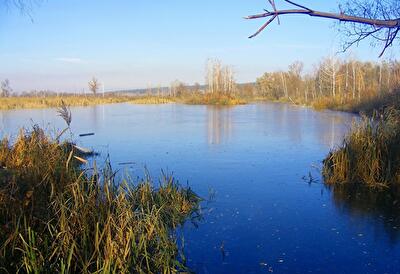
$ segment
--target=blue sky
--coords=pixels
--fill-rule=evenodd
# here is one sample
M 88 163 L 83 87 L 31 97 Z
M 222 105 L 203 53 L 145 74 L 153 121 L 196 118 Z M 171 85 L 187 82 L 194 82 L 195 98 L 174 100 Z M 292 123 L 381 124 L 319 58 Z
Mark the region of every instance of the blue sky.
M 82 91 L 91 77 L 95 76 L 104 82 L 106 89 L 135 88 L 166 86 L 176 78 L 188 84 L 204 82 L 205 66 L 208 58 L 218 58 L 225 64 L 233 66 L 238 82 L 253 81 L 264 72 L 279 69 L 284 69 L 292 62 L 298 60 L 303 61 L 307 70 L 312 70 L 312 64 L 318 63 L 323 57 L 338 51 L 341 39 L 332 21 L 301 16 L 281 17 L 281 25 L 273 24 L 256 38 L 247 39 L 265 21 L 261 20 L 248 21 L 243 19 L 244 16 L 261 12 L 267 5 L 267 0 L 205 0 L 201 1 L 167 0 L 142 1 L 138 0 L 70 0 L 66 1 L 48 0 L 34 8 L 31 15 L 33 20 L 17 11 L 0 7 L 0 79 L 9 78 L 14 90 L 47 89 L 58 91 Z M 360 48 L 352 48 L 352 54 L 363 60 L 378 60 L 379 48 L 371 48 L 366 41 Z M 333 11 L 337 9 L 337 1 L 317 1 L 305 0 L 301 3 L 320 10 Z M 278 6 L 285 7 L 281 0 L 276 0 Z

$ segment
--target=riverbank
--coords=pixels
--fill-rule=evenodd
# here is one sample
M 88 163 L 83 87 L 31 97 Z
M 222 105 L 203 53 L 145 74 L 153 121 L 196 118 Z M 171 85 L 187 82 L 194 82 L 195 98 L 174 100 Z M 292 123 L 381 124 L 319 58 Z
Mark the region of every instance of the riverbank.
M 174 97 L 168 96 L 145 95 L 141 96 L 126 96 L 112 95 L 102 96 L 84 95 L 42 96 L 32 96 L 10 97 L 0 97 L 0 110 L 6 110 L 30 108 L 56 108 L 62 106 L 63 102 L 69 106 L 85 106 L 105 104 L 123 103 L 140 104 L 156 104 L 179 103 L 193 105 L 234 105 L 245 104 L 249 101 L 244 100 L 232 95 L 190 94 L 192 95 L 178 96 Z
M 383 94 L 375 97 L 369 98 L 362 100 L 351 100 L 343 101 L 339 99 L 331 98 L 330 97 L 318 99 L 314 101 L 310 104 L 315 110 L 326 109 L 349 112 L 361 114 L 365 114 L 371 117 L 375 111 L 382 111 L 387 108 L 391 108 L 400 109 L 400 92 L 395 92 L 393 93 Z
M 121 103 L 130 101 L 133 98 L 130 96 L 109 96 L 78 95 L 65 95 L 59 96 L 56 95 L 52 96 L 32 96 L 10 97 L 0 97 L 0 110 L 22 109 L 25 108 L 54 108 L 62 106 L 63 102 L 69 106 L 87 106 L 100 104 Z
M 391 108 L 400 109 L 400 92 L 393 92 L 361 100 L 355 99 L 342 100 L 341 98 L 331 97 L 324 97 L 318 98 L 314 100 L 305 101 L 301 99 L 291 98 L 282 98 L 276 99 L 264 98 L 260 98 L 252 99 L 251 101 L 279 102 L 305 106 L 311 107 L 316 110 L 331 110 L 338 111 L 349 112 L 357 114 L 364 114 L 368 116 L 372 116 L 375 111 L 382 111 L 387 108 Z
M 0 97 L 0 110 L 5 110 L 29 108 L 50 108 L 59 107 L 64 103 L 69 106 L 86 106 L 104 104 L 122 103 L 141 104 L 157 104 L 178 103 L 192 105 L 218 105 L 229 106 L 240 105 L 257 102 L 278 102 L 311 107 L 317 110 L 322 110 L 326 109 L 356 113 L 363 113 L 371 116 L 375 110 L 381 110 L 385 108 L 392 107 L 400 109 L 400 92 L 389 93 L 363 100 L 343 100 L 339 98 L 329 97 L 323 97 L 307 101 L 290 97 L 276 99 L 259 96 L 246 96 L 222 94 L 198 93 L 192 93 L 185 93 L 180 96 L 137 95 L 133 96 L 119 95 L 96 96 L 90 95 L 32 96 L 10 97 Z

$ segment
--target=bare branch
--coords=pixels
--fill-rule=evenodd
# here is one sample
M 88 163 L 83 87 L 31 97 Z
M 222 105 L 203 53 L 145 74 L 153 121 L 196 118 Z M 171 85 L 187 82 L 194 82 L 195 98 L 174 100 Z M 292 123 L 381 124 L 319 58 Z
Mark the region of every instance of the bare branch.
M 358 37 L 354 40 L 345 44 L 343 49 L 342 52 L 345 52 L 351 47 L 355 44 L 357 44 L 361 41 L 365 39 L 370 36 L 374 37 L 376 39 L 381 39 L 379 38 L 374 36 L 375 33 L 380 31 L 383 29 L 381 28 L 376 28 L 375 30 L 367 32 L 360 33 Z M 385 41 L 387 40 L 382 40 Z
M 350 42 L 346 43 L 344 47 L 344 51 L 348 49 L 351 45 L 357 44 L 368 37 L 371 37 L 378 41 L 384 42 L 383 52 L 380 55 L 381 57 L 388 47 L 392 46 L 400 30 L 400 17 L 395 15 L 394 17 L 392 11 L 397 9 L 388 9 L 381 3 L 370 4 L 369 2 L 361 4 L 354 1 L 355 9 L 347 9 L 348 13 L 342 11 L 339 13 L 316 11 L 302 5 L 296 3 L 290 0 L 283 0 L 297 8 L 293 9 L 277 10 L 274 0 L 269 0 L 269 1 L 274 11 L 265 10 L 265 13 L 247 16 L 245 19 L 251 19 L 268 18 L 267 22 L 261 26 L 257 32 L 248 38 L 252 38 L 256 36 L 277 18 L 279 23 L 279 15 L 307 15 L 313 17 L 326 18 L 352 24 L 359 27 L 354 27 L 354 32 L 348 32 L 347 37 L 355 36 L 356 38 Z M 385 32 L 385 36 L 381 35 Z
M 399 28 L 397 28 L 393 34 L 390 30 L 388 33 L 388 39 L 387 39 L 384 47 L 380 55 L 379 54 L 379 58 L 380 56 L 381 58 L 387 49 L 388 48 L 393 44 L 393 42 L 397 35 L 399 31 Z
M 274 21 L 275 18 L 277 18 L 277 15 L 276 14 L 272 16 L 273 17 L 269 19 L 265 24 L 261 26 L 259 30 L 255 33 L 252 35 L 248 37 L 251 38 L 252 38 L 256 36 L 266 28 L 270 23 Z
M 275 12 L 277 11 L 275 3 L 275 0 L 268 0 Z M 280 20 L 278 16 L 277 15 L 278 25 L 280 25 Z
M 247 16 L 245 19 L 257 19 L 261 18 L 270 17 L 276 15 L 300 14 L 307 15 L 314 17 L 333 19 L 345 22 L 361 23 L 377 27 L 388 28 L 400 28 L 400 19 L 388 20 L 383 20 L 366 18 L 354 16 L 343 14 L 329 13 L 327 12 L 313 11 L 301 9 L 292 9 L 290 10 L 278 10 L 274 12 L 268 12 L 260 14 Z
M 304 6 L 293 2 L 288 0 L 284 0 L 284 1 L 289 3 L 300 8 L 307 10 L 311 12 L 314 11 Z

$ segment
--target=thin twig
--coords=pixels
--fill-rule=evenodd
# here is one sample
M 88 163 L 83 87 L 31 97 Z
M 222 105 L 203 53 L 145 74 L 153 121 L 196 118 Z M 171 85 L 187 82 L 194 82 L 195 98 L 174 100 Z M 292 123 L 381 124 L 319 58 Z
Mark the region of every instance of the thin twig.
M 309 11 L 311 12 L 314 11 L 304 6 L 293 2 L 289 0 L 284 0 L 284 1 L 289 3 L 293 5 Z
M 263 24 L 257 32 L 250 36 L 248 37 L 251 38 L 252 38 L 256 36 L 266 28 L 277 16 L 278 15 L 274 15 L 273 17 L 268 20 L 265 24 Z

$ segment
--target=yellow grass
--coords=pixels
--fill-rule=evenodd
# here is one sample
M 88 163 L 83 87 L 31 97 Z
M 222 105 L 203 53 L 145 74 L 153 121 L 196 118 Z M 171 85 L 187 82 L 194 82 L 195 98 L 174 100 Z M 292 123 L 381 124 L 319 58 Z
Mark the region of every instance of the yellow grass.
M 244 100 L 233 95 L 217 94 L 208 93 L 204 94 L 194 94 L 180 98 L 179 99 L 182 103 L 194 105 L 239 105 L 248 103 Z
M 131 98 L 129 102 L 133 104 L 166 104 L 175 102 L 174 98 L 168 97 L 151 96 L 150 95 L 148 96 L 135 97 Z
M 398 109 L 390 108 L 381 113 L 376 113 L 372 118 L 364 117 L 361 123 L 355 124 L 341 146 L 330 152 L 324 161 L 324 166 L 323 173 L 326 183 L 330 185 L 343 184 L 353 184 L 366 186 L 372 188 L 393 190 L 398 192 L 400 183 L 400 118 L 400 113 Z
M 32 96 L 28 97 L 12 97 L 0 98 L 0 110 L 5 110 L 27 108 L 40 108 L 59 107 L 62 105 L 62 101 L 64 101 L 66 105 L 73 106 L 85 106 L 101 104 L 119 103 L 126 102 L 132 100 L 132 97 L 128 96 L 96 96 L 72 95 L 70 96 L 52 96 L 42 97 L 40 96 L 36 97 Z
M 200 198 L 188 187 L 182 187 L 173 177 L 163 173 L 159 180 L 154 181 L 147 175 L 144 180 L 132 181 L 130 176 L 123 177 L 117 176 L 108 161 L 100 171 L 95 166 L 82 165 L 78 158 L 84 157 L 71 141 L 61 142 L 49 136 L 36 125 L 31 132 L 22 130 L 14 143 L 7 138 L 0 140 L 0 273 L 182 273 L 187 270 L 180 235 L 177 229 L 189 220 L 196 222 L 200 217 Z
M 38 96 L 10 97 L 0 98 L 0 110 L 7 110 L 29 108 L 42 108 L 61 107 L 63 102 L 69 106 L 85 106 L 116 103 L 123 103 L 125 102 L 133 104 L 163 104 L 174 103 L 212 105 L 237 105 L 247 103 L 244 100 L 234 96 L 222 95 L 217 96 L 209 94 L 194 94 L 180 97 L 169 97 L 152 95 L 140 96 L 118 96 L 116 95 L 103 97 L 102 95 L 97 96 L 89 95 L 74 95 L 52 96 Z

